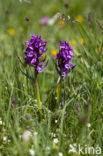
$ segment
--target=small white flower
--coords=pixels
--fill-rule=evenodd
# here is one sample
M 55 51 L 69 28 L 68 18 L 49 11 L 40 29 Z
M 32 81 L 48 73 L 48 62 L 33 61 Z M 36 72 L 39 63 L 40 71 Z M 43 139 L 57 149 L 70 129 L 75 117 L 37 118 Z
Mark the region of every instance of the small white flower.
M 11 142 L 10 138 L 9 140 L 8 138 L 8 142 Z
M 22 0 L 19 0 L 20 3 L 22 3 Z
M 33 149 L 29 149 L 29 151 L 31 155 L 32 156 L 36 155 L 35 154 L 35 151 Z
M 3 141 L 6 141 L 7 139 L 7 137 L 5 135 L 3 138 Z
M 87 123 L 87 127 L 90 128 L 91 126 L 91 124 L 89 123 Z
M 28 131 L 25 131 L 22 135 L 23 142 L 24 141 L 26 142 L 29 141 L 31 136 L 32 136 L 32 133 L 31 132 L 27 130 Z
M 52 132 L 51 135 L 52 137 L 56 137 L 56 134 Z
M 55 123 L 59 122 L 57 121 L 59 120 L 55 120 Z
M 58 12 L 57 14 L 57 18 L 61 19 L 62 17 L 61 13 Z
M 39 133 L 35 131 L 33 134 L 36 135 Z
M 56 143 L 58 143 L 59 142 L 58 138 L 54 138 L 53 142 Z
M 70 16 L 68 16 L 68 20 L 70 20 Z
M 57 97 L 55 97 L 55 100 L 57 100 Z
M 3 122 L 0 120 L 0 124 L 1 126 Z
M 50 150 L 50 147 L 48 146 L 45 148 L 48 150 Z
M 61 152 L 59 152 L 59 156 L 63 156 L 63 153 Z

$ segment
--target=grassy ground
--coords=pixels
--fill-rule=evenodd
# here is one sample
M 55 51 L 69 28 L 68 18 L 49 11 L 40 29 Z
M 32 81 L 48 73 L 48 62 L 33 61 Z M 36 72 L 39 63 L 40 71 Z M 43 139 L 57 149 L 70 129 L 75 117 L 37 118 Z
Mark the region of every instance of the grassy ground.
M 103 1 L 89 0 L 85 1 L 81 0 L 76 1 L 72 0 L 69 1 L 69 9 L 66 9 L 62 0 L 42 1 L 44 0 L 33 0 L 29 3 L 24 2 L 20 3 L 19 0 L 0 0 L 0 156 L 27 156 L 31 155 L 42 156 L 69 156 L 79 156 L 79 154 L 71 153 L 69 152 L 70 144 L 79 144 L 85 147 L 85 145 L 94 147 L 95 148 L 98 146 L 102 148 L 103 146 L 103 25 L 103 13 L 102 9 Z M 39 85 L 41 100 L 44 106 L 42 116 L 38 111 L 34 88 L 34 83 L 25 77 L 20 70 L 32 76 L 34 73 L 33 68 L 23 66 L 18 59 L 17 54 L 23 62 L 24 54 L 23 45 L 25 40 L 29 40 L 32 33 L 39 34 L 48 41 L 47 59 L 50 61 L 47 68 L 43 73 L 39 74 Z M 57 107 L 56 98 L 56 87 L 59 75 L 58 75 L 53 62 L 51 52 L 52 49 L 58 50 L 59 46 L 59 40 L 68 41 L 74 48 L 74 58 L 73 62 L 76 66 L 68 75 L 62 84 L 62 93 L 60 105 Z M 40 18 L 44 16 L 50 16 L 52 19 L 57 12 L 65 13 L 66 18 L 69 14 L 71 17 L 71 21 L 61 25 L 59 19 L 51 26 L 43 26 L 39 24 Z M 31 22 L 28 22 L 23 19 L 28 16 Z M 80 21 L 75 23 L 71 22 L 76 19 Z M 90 154 L 83 154 L 87 156 Z M 30 136 L 30 139 L 26 138 Z M 103 150 L 101 154 L 102 156 Z

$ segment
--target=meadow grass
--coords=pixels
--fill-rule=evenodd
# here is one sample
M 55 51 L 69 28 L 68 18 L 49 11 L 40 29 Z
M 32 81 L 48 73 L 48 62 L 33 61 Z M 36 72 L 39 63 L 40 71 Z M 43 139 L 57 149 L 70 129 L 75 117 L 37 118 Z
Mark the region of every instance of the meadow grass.
M 103 144 L 103 69 L 103 23 L 102 19 L 103 15 L 102 6 L 102 0 L 98 3 L 96 0 L 86 1 L 78 0 L 78 2 L 70 0 L 69 3 L 69 10 L 68 12 L 64 6 L 64 2 L 53 0 L 49 2 L 40 0 L 33 0 L 29 3 L 24 2 L 20 3 L 19 0 L 5 0 L 7 1 L 0 0 L 0 156 L 27 156 L 31 155 L 42 156 L 69 156 L 79 156 L 79 154 L 69 153 L 69 146 L 75 143 L 84 146 L 86 145 L 96 147 L 98 146 L 102 148 Z M 47 59 L 49 60 L 49 64 L 44 72 L 40 73 L 38 77 L 40 94 L 43 105 L 43 109 L 42 116 L 38 110 L 36 98 L 34 90 L 34 82 L 25 77 L 21 71 L 33 77 L 34 73 L 34 69 L 21 63 L 17 56 L 19 56 L 22 62 L 24 61 L 24 41 L 29 40 L 32 33 L 39 34 L 48 41 Z M 56 97 L 56 87 L 59 76 L 55 68 L 50 50 L 56 49 L 57 51 L 59 47 L 59 40 L 68 41 L 74 48 L 74 58 L 73 62 L 76 66 L 73 70 L 69 72 L 67 78 L 62 82 L 61 97 L 60 96 L 61 101 L 57 106 Z M 76 19 L 78 15 L 83 18 L 83 22 L 67 22 L 63 27 L 58 23 L 58 19 L 52 26 L 41 26 L 39 23 L 40 18 L 46 15 L 52 17 L 58 12 L 64 13 L 66 16 L 70 15 L 72 20 Z M 25 142 L 25 132 L 29 133 L 31 136 L 29 140 Z M 28 15 L 30 22 L 23 20 Z M 91 13 L 88 19 L 88 13 Z M 87 156 L 89 154 L 83 154 Z

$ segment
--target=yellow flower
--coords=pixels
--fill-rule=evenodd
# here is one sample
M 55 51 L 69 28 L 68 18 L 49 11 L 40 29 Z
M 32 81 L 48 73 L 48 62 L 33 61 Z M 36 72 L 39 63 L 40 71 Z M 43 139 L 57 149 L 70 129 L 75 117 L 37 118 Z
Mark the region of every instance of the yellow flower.
M 45 54 L 44 52 L 43 58 L 45 59 L 47 56 L 46 52 Z
M 62 28 L 65 27 L 66 24 L 64 20 L 61 19 L 61 21 L 60 19 L 58 23 Z
M 83 17 L 80 15 L 79 14 L 76 18 L 77 21 L 78 19 L 78 22 L 82 23 L 83 21 Z
M 74 46 L 76 44 L 76 40 L 71 40 L 70 42 L 71 46 Z
M 2 51 L 0 49 L 0 57 L 2 55 Z
M 55 50 L 51 50 L 51 52 L 52 56 L 56 57 L 58 51 L 54 49 Z
M 14 36 L 16 34 L 15 29 L 11 28 L 10 27 L 7 31 L 9 35 Z
M 84 39 L 82 37 L 80 40 L 81 44 L 84 44 Z

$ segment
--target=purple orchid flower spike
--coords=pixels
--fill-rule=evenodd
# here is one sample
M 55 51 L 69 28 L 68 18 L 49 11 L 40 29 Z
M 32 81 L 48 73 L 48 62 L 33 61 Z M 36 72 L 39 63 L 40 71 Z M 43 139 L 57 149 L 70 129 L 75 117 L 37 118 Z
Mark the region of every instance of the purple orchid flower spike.
M 47 44 L 48 43 L 43 41 L 45 40 L 41 39 L 41 38 L 38 34 L 37 37 L 34 33 L 32 36 L 31 34 L 31 38 L 30 41 L 25 41 L 25 43 L 27 46 L 26 50 L 24 54 L 26 57 L 24 59 L 26 64 L 30 65 L 31 66 L 35 67 L 36 73 L 42 72 L 46 67 L 48 63 L 48 61 L 44 66 L 44 63 L 45 59 L 41 60 L 40 59 L 44 54 L 45 52 L 46 54 L 47 49 L 45 49 L 45 48 Z
M 24 54 L 26 57 L 24 59 L 25 63 L 35 68 L 34 80 L 35 88 L 35 93 L 36 95 L 38 108 L 40 109 L 40 113 L 43 113 L 41 112 L 42 106 L 42 104 L 40 100 L 39 88 L 38 83 L 37 77 L 40 72 L 44 71 L 44 70 L 47 66 L 48 62 L 47 61 L 45 65 L 44 66 L 45 59 L 43 58 L 42 60 L 42 56 L 46 53 L 47 49 L 45 49 L 45 48 L 47 44 L 47 42 L 42 39 L 40 35 L 37 35 L 37 37 L 34 33 L 32 36 L 31 34 L 31 38 L 30 41 L 26 41 L 25 43 L 27 46 L 26 50 Z
M 68 72 L 69 71 L 75 66 L 72 62 L 71 64 L 71 60 L 72 60 L 74 55 L 72 51 L 73 49 L 69 44 L 68 42 L 64 42 L 60 41 L 60 48 L 59 52 L 58 52 L 56 57 L 54 58 L 56 61 L 55 65 L 56 67 L 57 72 L 61 75 L 59 76 L 66 77 Z

